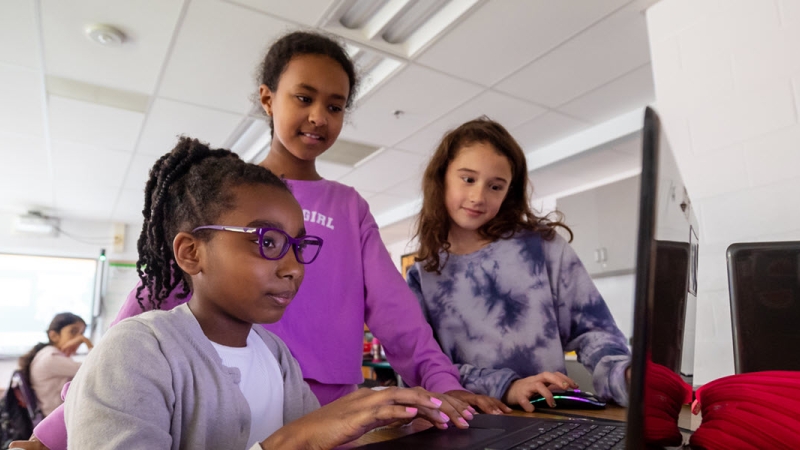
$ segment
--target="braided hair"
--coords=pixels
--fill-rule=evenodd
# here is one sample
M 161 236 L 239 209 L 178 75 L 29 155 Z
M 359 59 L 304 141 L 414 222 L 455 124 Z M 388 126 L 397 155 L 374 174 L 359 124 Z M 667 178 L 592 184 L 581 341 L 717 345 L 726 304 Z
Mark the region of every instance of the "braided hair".
M 153 308 L 160 309 L 164 298 L 180 286 L 179 298 L 184 299 L 191 291 L 190 278 L 185 275 L 176 262 L 172 247 L 173 240 L 179 232 L 190 232 L 197 227 L 214 223 L 221 214 L 235 207 L 235 195 L 231 188 L 243 185 L 257 184 L 271 186 L 290 192 L 285 183 L 266 168 L 246 163 L 230 150 L 212 149 L 196 139 L 181 137 L 173 150 L 158 159 L 150 171 L 150 176 L 145 187 L 144 222 L 137 246 L 140 257 L 136 265 L 141 284 L 137 289 L 136 297 L 140 307 L 145 310 L 143 293 L 146 288 L 149 292 L 148 298 Z M 209 239 L 210 234 L 202 232 L 196 233 L 198 239 Z

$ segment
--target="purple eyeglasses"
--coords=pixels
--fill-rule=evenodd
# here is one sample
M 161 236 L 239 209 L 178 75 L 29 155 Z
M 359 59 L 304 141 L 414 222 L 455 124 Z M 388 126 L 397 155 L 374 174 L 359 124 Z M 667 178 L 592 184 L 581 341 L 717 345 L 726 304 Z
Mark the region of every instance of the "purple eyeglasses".
M 294 238 L 290 236 L 282 230 L 268 227 L 256 228 L 215 225 L 208 225 L 195 228 L 192 232 L 205 229 L 209 230 L 228 231 L 251 234 L 257 235 L 260 253 L 262 257 L 268 260 L 280 260 L 286 255 L 291 245 L 297 261 L 302 264 L 310 264 L 316 259 L 324 241 L 320 237 L 314 236 L 306 236 L 299 238 Z

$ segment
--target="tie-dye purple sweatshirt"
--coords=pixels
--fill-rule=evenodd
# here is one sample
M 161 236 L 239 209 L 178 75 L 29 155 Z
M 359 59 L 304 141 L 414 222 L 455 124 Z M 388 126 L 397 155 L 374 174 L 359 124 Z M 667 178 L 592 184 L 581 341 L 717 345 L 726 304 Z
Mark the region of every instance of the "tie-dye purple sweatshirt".
M 542 239 L 538 233 L 523 232 L 510 239 L 500 240 L 466 256 L 450 254 L 440 275 L 423 270 L 422 263 L 416 263 L 408 273 L 408 283 L 417 296 L 443 350 L 459 368 L 462 384 L 471 391 L 499 398 L 503 396 L 512 381 L 546 371 L 565 373 L 564 351 L 576 351 L 580 362 L 592 373 L 594 388 L 599 396 L 627 406 L 628 399 L 625 371 L 631 360 L 625 337 L 618 328 L 607 306 L 575 252 L 560 235 L 549 241 Z M 443 262 L 449 256 L 441 254 Z

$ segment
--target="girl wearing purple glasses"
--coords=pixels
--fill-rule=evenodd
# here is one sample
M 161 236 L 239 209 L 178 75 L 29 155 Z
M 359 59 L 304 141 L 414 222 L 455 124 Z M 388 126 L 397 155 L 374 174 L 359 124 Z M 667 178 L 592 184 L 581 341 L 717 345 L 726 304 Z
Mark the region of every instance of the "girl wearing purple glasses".
M 330 448 L 349 441 L 377 426 L 418 415 L 443 425 L 448 419 L 439 410 L 441 402 L 422 389 L 363 390 L 344 397 L 320 409 L 318 401 L 303 380 L 299 365 L 281 339 L 257 324 L 278 322 L 300 287 L 307 265 L 317 257 L 324 241 L 319 237 L 307 235 L 301 208 L 284 183 L 264 167 L 243 163 L 235 154 L 225 150 L 212 150 L 194 139 L 182 138 L 175 149 L 155 162 L 146 187 L 145 221 L 138 243 L 140 258 L 136 266 L 148 296 L 139 288 L 136 299 L 154 308 L 179 286 L 184 294 L 192 290 L 191 300 L 168 311 L 152 311 L 124 321 L 112 327 L 81 367 L 67 392 L 65 412 L 70 447 L 98 449 L 110 448 Z

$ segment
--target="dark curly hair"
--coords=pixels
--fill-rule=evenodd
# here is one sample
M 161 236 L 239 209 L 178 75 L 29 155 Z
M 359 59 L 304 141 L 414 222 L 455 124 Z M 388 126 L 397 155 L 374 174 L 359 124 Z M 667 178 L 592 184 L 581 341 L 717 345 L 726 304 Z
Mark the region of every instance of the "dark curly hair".
M 182 291 L 177 298 L 186 298 L 191 288 L 190 280 L 179 267 L 174 257 L 172 246 L 175 236 L 180 232 L 190 232 L 197 227 L 214 223 L 221 214 L 235 207 L 235 197 L 231 188 L 242 185 L 259 184 L 275 187 L 290 192 L 285 183 L 268 169 L 242 161 L 237 154 L 225 149 L 212 149 L 196 139 L 181 137 L 175 148 L 157 161 L 150 171 L 150 177 L 145 186 L 144 222 L 138 242 L 139 259 L 136 265 L 141 283 L 136 294 L 140 307 L 145 310 L 143 292 L 145 288 L 149 291 L 148 297 L 153 309 L 160 309 L 163 300 L 182 283 Z M 201 239 L 209 239 L 210 234 L 201 232 L 195 234 Z
M 540 233 L 545 240 L 552 240 L 555 236 L 555 226 L 566 228 L 572 240 L 572 231 L 562 222 L 563 217 L 559 211 L 545 217 L 537 217 L 531 209 L 529 199 L 532 188 L 529 181 L 525 154 L 519 145 L 505 128 L 499 123 L 483 116 L 477 119 L 467 122 L 446 134 L 433 155 L 424 173 L 422 182 L 423 204 L 417 223 L 417 228 L 415 236 L 419 238 L 419 248 L 415 260 L 424 262 L 425 271 L 440 273 L 446 261 L 440 262 L 440 251 L 448 252 L 450 245 L 448 239 L 450 220 L 445 204 L 445 176 L 448 166 L 455 158 L 462 147 L 477 143 L 488 143 L 507 158 L 511 166 L 512 176 L 508 192 L 496 216 L 481 227 L 478 231 L 482 237 L 493 241 L 512 237 L 515 233 L 525 230 L 532 230 Z
M 339 63 L 349 78 L 349 92 L 345 105 L 346 109 L 351 106 L 357 90 L 358 82 L 354 64 L 344 49 L 343 45 L 332 37 L 311 31 L 294 31 L 281 37 L 271 45 L 258 70 L 257 81 L 259 85 L 266 85 L 273 92 L 277 91 L 280 78 L 292 58 L 302 55 L 321 55 L 329 57 Z M 271 131 L 273 128 L 273 121 L 270 116 L 269 121 Z
M 47 330 L 48 342 L 42 342 L 38 343 L 27 353 L 19 358 L 18 364 L 24 378 L 28 385 L 31 385 L 30 378 L 30 366 L 33 360 L 40 350 L 53 343 L 49 335 L 51 331 L 60 333 L 63 328 L 76 323 L 82 323 L 86 326 L 86 323 L 79 315 L 67 312 L 56 314 L 52 320 Z

